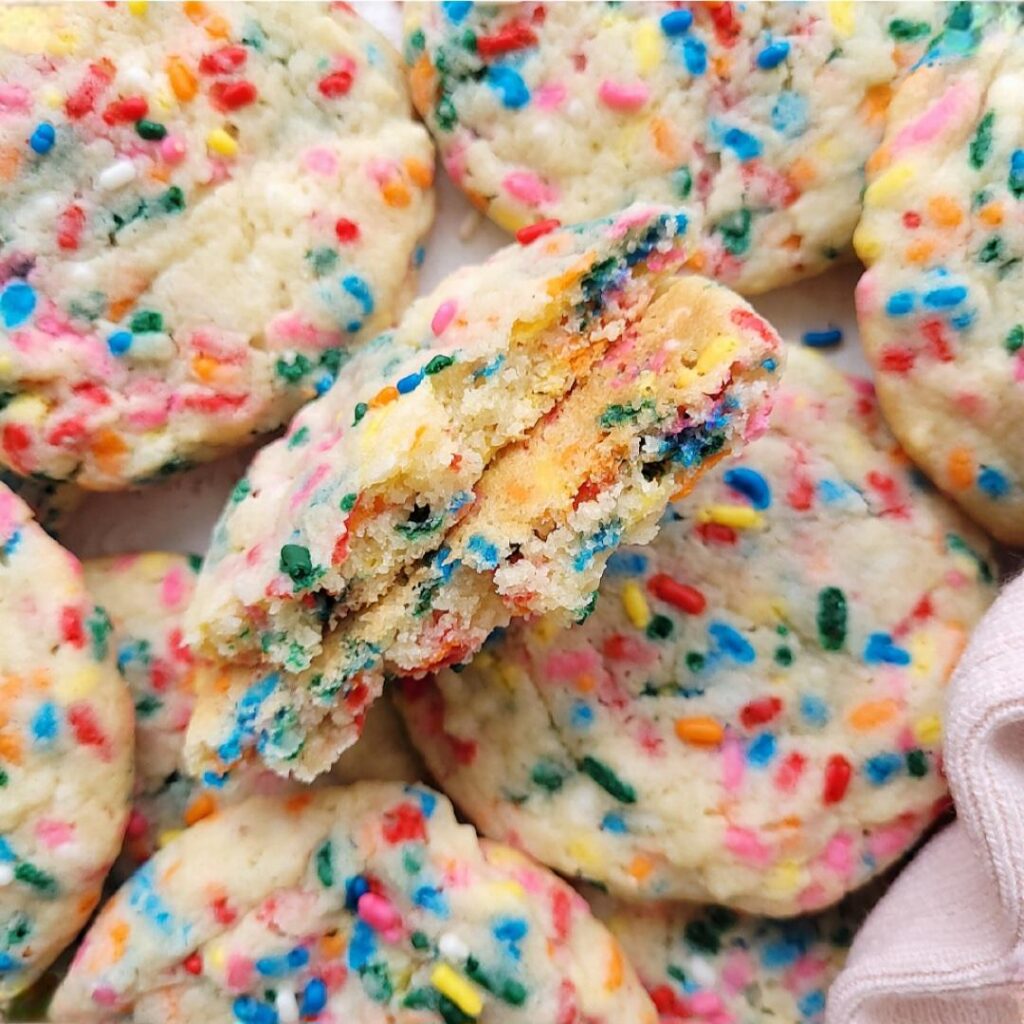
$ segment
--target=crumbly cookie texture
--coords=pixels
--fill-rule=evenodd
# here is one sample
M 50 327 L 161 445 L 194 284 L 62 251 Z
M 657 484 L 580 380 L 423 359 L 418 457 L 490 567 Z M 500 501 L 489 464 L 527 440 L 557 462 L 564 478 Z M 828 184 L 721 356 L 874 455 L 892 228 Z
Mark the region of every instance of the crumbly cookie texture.
M 15 6 L 0 11 L 0 236 L 0 460 L 19 474 L 74 480 L 88 489 L 116 490 L 215 457 L 286 421 L 298 407 L 330 386 L 355 343 L 393 323 L 409 296 L 418 243 L 431 223 L 433 153 L 427 132 L 414 122 L 398 56 L 386 41 L 343 4 L 158 3 Z
M 261 451 L 222 517 L 188 617 L 199 646 L 242 664 L 203 674 L 189 738 L 194 768 L 222 771 L 253 750 L 268 766 L 306 778 L 325 769 L 356 736 L 361 715 L 388 675 L 416 675 L 468 659 L 491 631 L 518 617 L 557 610 L 575 618 L 587 613 L 608 555 L 620 542 L 650 538 L 669 495 L 690 486 L 705 467 L 762 431 L 779 368 L 780 344 L 774 331 L 735 295 L 714 283 L 680 273 L 685 257 L 675 213 L 639 206 L 602 221 L 551 232 L 524 246 L 509 246 L 481 265 L 460 270 L 412 307 L 395 334 L 384 335 L 354 358 L 339 385 L 296 417 L 286 437 Z
M 401 686 L 400 708 L 436 779 L 484 834 L 513 844 L 568 875 L 595 880 L 623 897 L 718 902 L 750 912 L 784 917 L 828 906 L 897 859 L 916 841 L 948 801 L 941 765 L 943 694 L 968 633 L 995 595 L 989 547 L 951 505 L 921 484 L 881 423 L 869 383 L 839 375 L 818 355 L 792 350 L 767 435 L 706 475 L 685 499 L 673 505 L 650 546 L 623 548 L 611 557 L 592 616 L 567 632 L 542 619 L 496 637 L 467 668 Z
M 745 293 L 755 293 L 820 272 L 847 252 L 860 209 L 864 163 L 880 140 L 892 87 L 916 61 L 959 57 L 975 48 L 980 24 L 995 17 L 996 5 L 898 3 L 708 4 L 629 3 L 531 4 L 407 3 L 405 52 L 414 102 L 437 141 L 447 173 L 475 205 L 508 231 L 531 230 L 533 223 L 553 218 L 568 223 L 603 215 L 637 200 L 677 204 L 688 217 L 694 268 Z
M 136 753 L 133 803 L 122 852 L 111 875 L 121 883 L 178 832 L 250 796 L 297 792 L 298 788 L 270 771 L 251 768 L 225 779 L 209 773 L 197 778 L 188 774 L 183 757 L 186 730 L 195 701 L 194 677 L 201 660 L 183 640 L 182 615 L 193 594 L 199 565 L 198 557 L 164 552 L 149 552 L 89 560 L 84 565 L 87 588 L 110 617 L 112 645 L 118 669 L 130 689 L 136 716 Z M 390 700 L 383 699 L 369 709 L 359 741 L 343 754 L 323 782 L 337 784 L 364 780 L 416 782 L 426 773 Z
M 858 319 L 866 353 L 875 368 L 882 407 L 901 443 L 936 484 L 1001 541 L 1024 545 L 1024 255 L 1024 63 L 1018 31 L 992 35 L 971 60 L 956 65 L 921 68 L 910 77 L 894 98 L 884 142 L 871 160 L 863 216 L 856 235 L 857 251 L 869 268 L 857 287 Z
M 99 901 L 102 882 L 119 849 L 129 809 L 132 774 L 132 713 L 127 691 L 117 674 L 109 648 L 110 621 L 85 590 L 81 566 L 34 522 L 26 505 L 0 484 L 0 841 L 0 1004 L 29 986 L 73 939 Z
M 508 848 L 478 840 L 471 827 L 458 824 L 448 801 L 425 788 L 363 782 L 347 789 L 321 790 L 299 798 L 254 798 L 188 830 L 161 851 L 118 892 L 91 927 L 52 1007 L 53 1019 L 101 1022 L 115 1015 L 143 1024 L 326 1022 L 345 1020 L 437 1024 L 477 1020 L 491 1024 L 584 1020 L 598 1024 L 655 1024 L 657 1013 L 619 947 L 579 895 L 552 874 Z

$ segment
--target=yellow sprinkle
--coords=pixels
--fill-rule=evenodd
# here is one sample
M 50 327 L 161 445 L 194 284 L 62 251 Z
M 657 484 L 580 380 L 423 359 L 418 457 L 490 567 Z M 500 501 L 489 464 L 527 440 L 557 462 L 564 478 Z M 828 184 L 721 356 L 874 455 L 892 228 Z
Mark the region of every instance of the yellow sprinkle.
M 471 1017 L 479 1017 L 484 1005 L 480 992 L 473 984 L 447 964 L 443 963 L 437 965 L 432 972 L 430 978 L 432 986 L 451 1001 L 465 1014 Z
M 129 11 L 134 15 L 139 16 L 143 15 L 146 11 L 148 6 L 147 0 L 128 0 L 127 6 Z
M 912 661 L 912 670 L 918 677 L 925 677 L 930 673 L 934 665 L 935 655 L 935 645 L 932 637 L 925 633 L 919 633 L 911 638 L 909 645 Z
M 633 50 L 637 68 L 641 74 L 646 74 L 658 67 L 662 62 L 664 54 L 663 34 L 659 28 L 652 19 L 645 19 L 638 24 L 633 39 Z
M 226 955 L 223 946 L 218 945 L 204 954 L 204 959 L 212 966 L 219 969 L 224 967 L 226 963 Z
M 729 335 L 717 335 L 701 353 L 696 362 L 695 367 L 697 374 L 703 374 L 713 369 L 725 361 L 735 351 L 738 343 L 736 337 Z
M 181 835 L 183 830 L 179 829 L 168 829 L 159 833 L 158 838 L 158 846 L 162 848 L 167 845 Z
M 602 867 L 604 861 L 592 842 L 582 838 L 577 838 L 570 841 L 567 845 L 567 852 L 572 861 L 585 871 L 589 870 L 596 871 Z
M 91 665 L 83 668 L 73 674 L 63 677 L 57 682 L 55 690 L 58 697 L 63 703 L 70 703 L 88 696 L 95 689 L 100 677 L 99 666 Z
M 639 629 L 646 629 L 652 618 L 648 604 L 641 589 L 636 582 L 630 581 L 623 586 L 621 597 L 623 607 L 633 626 Z
M 49 53 L 58 56 L 65 56 L 73 54 L 77 48 L 78 38 L 75 32 L 67 29 L 57 31 L 55 35 L 51 38 L 48 48 Z
M 895 197 L 916 177 L 916 172 L 910 164 L 903 162 L 892 166 L 877 177 L 867 188 L 864 195 L 864 203 L 866 207 L 883 204 Z
M 43 103 L 50 108 L 55 109 L 63 105 L 64 99 L 64 94 L 59 90 L 53 87 L 48 87 L 42 91 L 41 98 Z
M 763 524 L 763 518 L 759 512 L 749 506 L 719 504 L 706 506 L 700 510 L 698 517 L 701 523 L 712 523 L 738 529 L 745 529 L 760 528 Z
M 139 556 L 136 565 L 142 575 L 153 579 L 159 579 L 178 561 L 172 556 L 163 552 L 147 552 Z
M 681 365 L 677 371 L 674 383 L 677 388 L 688 388 L 692 386 L 697 376 L 696 371 Z
M 23 395 L 13 400 L 6 408 L 6 419 L 21 424 L 40 424 L 47 415 L 49 410 L 47 403 L 38 397 L 27 395 Z
M 853 234 L 853 242 L 856 253 L 863 263 L 870 265 L 882 254 L 882 246 L 880 240 L 864 226 L 866 221 L 862 220 Z
M 923 746 L 934 747 L 940 742 L 942 735 L 942 724 L 940 719 L 937 715 L 924 716 L 914 723 L 913 730 L 917 742 Z
M 828 10 L 829 20 L 838 34 L 844 37 L 848 37 L 853 33 L 855 22 L 855 12 L 852 0 L 832 0 L 828 4 Z
M 232 157 L 237 153 L 238 145 L 236 141 L 228 132 L 221 128 L 217 128 L 209 132 L 206 139 L 208 148 L 220 155 L 228 157 Z
M 802 870 L 799 864 L 792 860 L 785 860 L 776 865 L 766 880 L 767 889 L 774 894 L 790 894 L 802 886 Z

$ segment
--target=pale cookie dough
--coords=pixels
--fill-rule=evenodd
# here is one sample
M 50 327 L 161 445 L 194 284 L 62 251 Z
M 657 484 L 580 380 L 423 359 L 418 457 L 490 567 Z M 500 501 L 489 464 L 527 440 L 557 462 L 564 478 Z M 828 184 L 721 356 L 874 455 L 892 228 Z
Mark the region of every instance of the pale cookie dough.
M 619 543 L 649 538 L 671 493 L 689 487 L 705 468 L 762 431 L 779 368 L 780 346 L 776 333 L 733 293 L 704 279 L 684 275 L 675 214 L 643 206 L 502 250 L 481 266 L 463 268 L 412 307 L 395 334 L 383 336 L 353 359 L 345 380 L 295 418 L 287 436 L 260 452 L 222 517 L 188 617 L 202 648 L 252 665 L 203 675 L 189 739 L 196 770 L 222 770 L 253 751 L 268 765 L 305 779 L 325 769 L 358 733 L 358 720 L 387 675 L 416 675 L 469 658 L 491 631 L 520 616 L 558 610 L 580 617 L 587 613 L 608 555 Z
M 297 798 L 254 798 L 184 832 L 141 869 L 105 908 L 88 933 L 52 1008 L 53 1020 L 98 1021 L 125 1019 L 143 1024 L 282 1024 L 350 1021 L 365 1024 L 518 1024 L 585 1021 L 592 1024 L 656 1024 L 655 1010 L 615 941 L 591 914 L 583 898 L 549 872 L 506 847 L 479 841 L 471 828 L 457 823 L 448 801 L 424 788 L 363 782 L 347 789 L 326 789 Z
M 433 148 L 424 129 L 413 121 L 398 56 L 381 36 L 344 5 L 321 3 L 70 4 L 5 6 L 0 14 L 0 461 L 20 474 L 74 480 L 89 489 L 116 490 L 213 458 L 285 422 L 299 406 L 332 385 L 352 346 L 394 322 L 409 296 L 419 243 L 432 219 Z
M 784 917 L 830 905 L 904 854 L 949 802 L 941 762 L 944 685 L 969 633 L 995 594 L 989 548 L 949 504 L 922 486 L 880 421 L 868 382 L 842 377 L 818 355 L 792 350 L 768 435 L 707 475 L 686 499 L 673 505 L 652 545 L 626 548 L 612 555 L 592 617 L 567 632 L 542 619 L 495 638 L 467 668 L 402 685 L 400 705 L 414 740 L 441 786 L 485 834 L 517 846 L 566 874 L 592 879 L 627 897 L 723 903 L 750 912 Z
M 406 54 L 414 102 L 434 136 L 449 175 L 477 207 L 507 230 L 531 232 L 535 223 L 553 218 L 568 223 L 603 215 L 639 199 L 680 206 L 689 220 L 693 267 L 745 293 L 759 292 L 820 272 L 847 253 L 859 212 L 866 160 L 881 138 L 891 88 L 917 60 L 957 57 L 974 49 L 979 25 L 991 18 L 997 4 L 845 3 L 625 3 L 406 3 Z
M 1024 262 L 1024 51 L 1019 30 L 989 38 L 973 58 L 962 64 L 922 68 L 909 78 L 894 100 L 884 142 L 870 162 L 864 214 L 856 236 L 857 251 L 869 268 L 857 287 L 857 312 L 865 350 L 876 371 L 881 406 L 902 444 L 936 484 L 1001 541 L 1024 545 Z
M 109 648 L 110 621 L 85 590 L 80 564 L 46 535 L 32 519 L 28 508 L 8 489 L 0 485 L 0 1005 L 30 985 L 72 940 L 99 902 L 103 880 L 118 851 L 128 816 L 132 778 L 132 714 L 127 689 L 118 677 Z

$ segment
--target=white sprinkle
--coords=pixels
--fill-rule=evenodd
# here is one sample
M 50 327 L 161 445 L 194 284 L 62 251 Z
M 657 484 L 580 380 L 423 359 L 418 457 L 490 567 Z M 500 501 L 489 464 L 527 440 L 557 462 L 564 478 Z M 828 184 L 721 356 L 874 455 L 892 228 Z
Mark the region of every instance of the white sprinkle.
M 111 191 L 121 188 L 135 179 L 137 172 L 134 164 L 130 160 L 124 159 L 111 164 L 98 174 L 96 184 L 99 189 L 106 191 Z
M 280 1024 L 296 1024 L 299 1020 L 299 1008 L 295 993 L 291 989 L 282 988 L 276 993 L 275 1006 Z
M 695 956 L 689 958 L 684 969 L 686 974 L 701 988 L 709 988 L 715 985 L 718 981 L 715 969 L 705 960 Z
M 119 84 L 123 85 L 127 91 L 143 93 L 149 93 L 152 89 L 152 77 L 143 67 L 135 65 L 120 69 L 118 75 Z
M 469 956 L 470 951 L 466 944 L 456 935 L 450 932 L 445 932 L 440 937 L 438 947 L 441 954 L 448 961 L 461 964 L 465 962 Z
M 15 874 L 13 865 L 9 863 L 0 863 L 0 886 L 6 886 L 10 884 L 14 881 Z

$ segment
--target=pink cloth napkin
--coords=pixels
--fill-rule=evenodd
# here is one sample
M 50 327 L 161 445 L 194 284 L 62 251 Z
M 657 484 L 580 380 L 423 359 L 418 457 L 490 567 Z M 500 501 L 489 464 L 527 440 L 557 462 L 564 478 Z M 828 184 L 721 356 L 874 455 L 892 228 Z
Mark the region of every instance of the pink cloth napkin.
M 1008 585 L 972 637 L 951 683 L 947 711 L 946 765 L 959 820 L 931 841 L 900 876 L 866 922 L 854 943 L 845 969 L 831 987 L 826 1024 L 1024 1024 L 1024 576 Z

